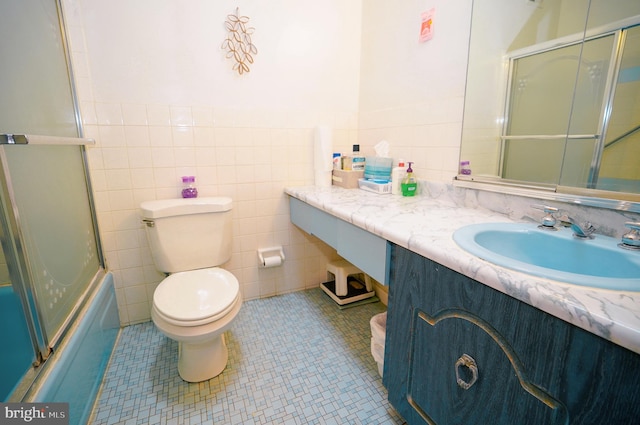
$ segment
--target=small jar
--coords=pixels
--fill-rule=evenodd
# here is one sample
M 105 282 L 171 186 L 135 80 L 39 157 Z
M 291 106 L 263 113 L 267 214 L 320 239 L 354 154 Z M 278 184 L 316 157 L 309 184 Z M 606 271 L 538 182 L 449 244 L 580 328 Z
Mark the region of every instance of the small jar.
M 460 164 L 460 174 L 466 175 L 470 175 L 471 174 L 470 161 L 461 161 Z
M 197 190 L 195 186 L 195 176 L 183 176 L 182 179 L 183 186 L 182 193 L 182 198 L 196 198 L 198 194 Z

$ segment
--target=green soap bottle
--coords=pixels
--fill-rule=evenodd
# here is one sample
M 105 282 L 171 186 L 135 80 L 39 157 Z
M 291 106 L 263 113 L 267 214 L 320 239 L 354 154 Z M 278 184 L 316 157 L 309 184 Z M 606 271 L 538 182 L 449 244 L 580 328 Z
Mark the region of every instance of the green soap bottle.
M 406 177 L 402 181 L 401 186 L 402 196 L 415 196 L 417 189 L 417 181 L 413 175 L 413 171 L 411 167 L 412 162 L 408 162 L 408 165 Z

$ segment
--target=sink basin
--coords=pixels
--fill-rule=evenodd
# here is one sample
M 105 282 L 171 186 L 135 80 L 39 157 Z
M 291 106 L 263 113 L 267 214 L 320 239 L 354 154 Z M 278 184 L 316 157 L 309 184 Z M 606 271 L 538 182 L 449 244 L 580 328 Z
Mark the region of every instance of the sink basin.
M 453 236 L 454 240 L 461 248 L 482 259 L 503 267 L 546 278 L 578 285 L 615 290 L 632 291 L 640 291 L 640 251 L 631 251 L 622 249 L 617 246 L 619 240 L 596 234 L 594 239 L 579 239 L 574 237 L 572 230 L 563 228 L 557 231 L 541 230 L 534 224 L 512 223 L 488 223 L 465 226 L 456 231 Z

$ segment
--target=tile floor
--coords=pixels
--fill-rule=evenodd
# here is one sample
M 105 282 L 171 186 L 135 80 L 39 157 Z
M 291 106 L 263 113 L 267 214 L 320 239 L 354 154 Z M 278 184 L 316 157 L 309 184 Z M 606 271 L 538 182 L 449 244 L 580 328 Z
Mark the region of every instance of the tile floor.
M 90 424 L 173 424 L 177 425 L 200 424 L 336 424 L 403 424 L 402 420 L 390 405 L 370 349 L 370 318 L 386 308 L 379 302 L 340 310 L 334 302 L 318 288 L 275 297 L 245 302 L 231 329 L 226 335 L 229 352 L 229 363 L 221 375 L 202 383 L 186 383 L 179 378 L 177 371 L 177 343 L 161 335 L 150 322 L 123 329 L 107 372 Z

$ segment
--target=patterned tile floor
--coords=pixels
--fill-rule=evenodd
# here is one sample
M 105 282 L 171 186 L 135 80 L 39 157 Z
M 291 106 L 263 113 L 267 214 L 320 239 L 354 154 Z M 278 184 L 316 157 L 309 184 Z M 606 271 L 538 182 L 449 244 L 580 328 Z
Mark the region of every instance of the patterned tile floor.
M 371 331 L 369 321 L 372 316 L 385 310 L 380 302 L 340 310 L 319 288 L 275 297 L 245 302 L 239 315 L 226 335 L 230 361 L 222 374 L 206 382 L 186 384 L 177 374 L 177 343 L 161 335 L 150 322 L 123 329 L 107 372 L 90 423 L 127 425 L 142 424 L 241 424 L 246 425 L 283 424 L 288 425 L 301 424 L 403 424 L 402 420 L 390 405 L 370 349 Z

